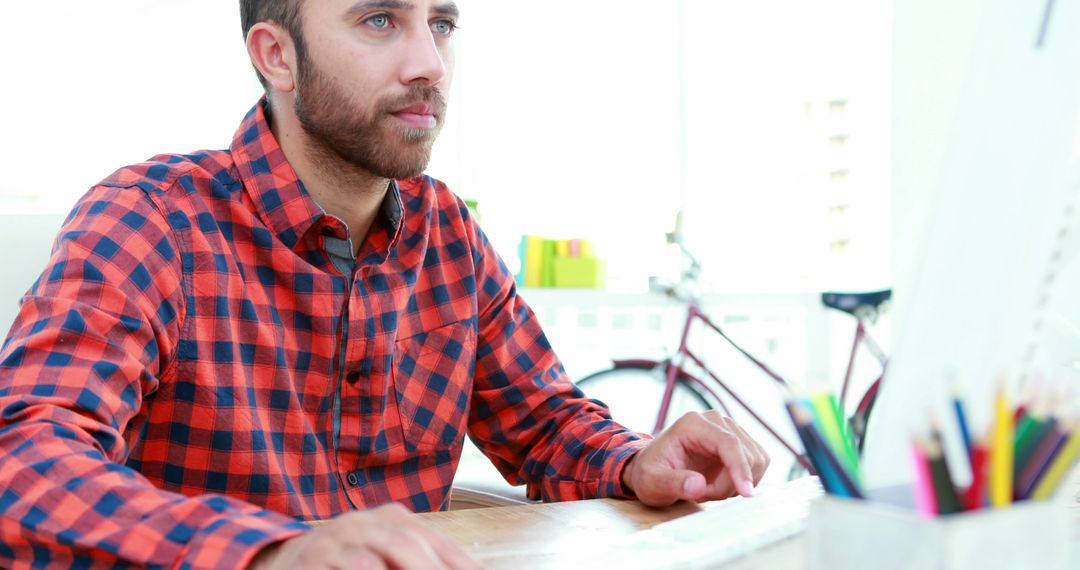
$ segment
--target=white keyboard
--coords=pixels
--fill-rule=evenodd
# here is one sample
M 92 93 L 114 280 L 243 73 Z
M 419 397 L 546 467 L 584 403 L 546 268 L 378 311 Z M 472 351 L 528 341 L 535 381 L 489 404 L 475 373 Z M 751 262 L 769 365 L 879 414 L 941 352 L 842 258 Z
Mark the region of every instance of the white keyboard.
M 811 500 L 822 495 L 823 491 L 816 477 L 806 477 L 780 485 L 756 489 L 753 498 L 733 498 L 718 503 L 703 511 L 672 520 L 622 538 L 608 551 L 601 553 L 598 559 L 607 563 L 607 567 L 630 568 L 712 568 L 804 531 Z

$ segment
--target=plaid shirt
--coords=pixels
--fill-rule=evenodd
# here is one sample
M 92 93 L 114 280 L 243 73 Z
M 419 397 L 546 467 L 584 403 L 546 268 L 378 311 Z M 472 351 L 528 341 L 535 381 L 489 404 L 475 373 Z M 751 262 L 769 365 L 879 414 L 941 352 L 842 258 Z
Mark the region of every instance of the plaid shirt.
M 264 545 L 307 531 L 305 522 L 397 500 L 419 512 L 445 508 L 466 431 L 510 482 L 527 484 L 530 497 L 553 501 L 621 495 L 620 469 L 645 440 L 610 421 L 606 408 L 586 398 L 567 378 L 530 309 L 517 294 L 512 278 L 464 205 L 439 182 L 425 176 L 392 184 L 382 212 L 353 261 L 346 225 L 323 211 L 305 191 L 268 127 L 262 101 L 241 124 L 230 150 L 163 156 L 118 171 L 80 199 L 59 234 L 50 262 L 27 296 L 0 355 L 0 567 L 242 567 Z

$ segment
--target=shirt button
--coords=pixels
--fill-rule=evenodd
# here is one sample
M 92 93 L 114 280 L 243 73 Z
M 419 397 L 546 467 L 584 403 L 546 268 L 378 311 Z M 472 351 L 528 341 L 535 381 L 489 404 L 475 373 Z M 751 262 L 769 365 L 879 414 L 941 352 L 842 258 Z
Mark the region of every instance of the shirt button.
M 360 372 L 355 370 L 347 374 L 346 379 L 349 384 L 356 384 L 359 380 L 361 376 Z
M 359 481 L 358 477 L 355 473 L 351 472 L 347 474 L 346 479 L 349 485 L 354 486 L 358 485 Z

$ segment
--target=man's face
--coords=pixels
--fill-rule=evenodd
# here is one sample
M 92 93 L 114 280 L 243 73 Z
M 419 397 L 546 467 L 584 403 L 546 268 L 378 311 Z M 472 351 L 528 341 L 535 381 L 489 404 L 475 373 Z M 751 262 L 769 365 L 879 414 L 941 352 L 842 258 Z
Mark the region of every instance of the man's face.
M 453 64 L 452 38 L 457 18 L 457 6 L 444 0 L 310 0 L 302 3 L 303 38 L 298 40 L 298 75 L 293 107 L 303 128 L 315 144 L 317 153 L 327 153 L 378 176 L 395 179 L 410 178 L 423 172 L 430 158 L 432 145 L 442 125 L 446 108 L 444 93 L 448 90 Z

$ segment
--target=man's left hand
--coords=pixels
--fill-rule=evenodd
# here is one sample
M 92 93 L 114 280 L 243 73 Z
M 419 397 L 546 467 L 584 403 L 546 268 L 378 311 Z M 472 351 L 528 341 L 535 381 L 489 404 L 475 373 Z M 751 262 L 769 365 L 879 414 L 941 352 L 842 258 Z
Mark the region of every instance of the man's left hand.
M 680 418 L 626 464 L 622 474 L 622 483 L 644 503 L 651 506 L 668 506 L 680 500 L 703 501 L 725 499 L 738 494 L 749 497 L 771 461 L 764 449 L 730 418 L 714 410 L 703 413 L 691 412 Z

